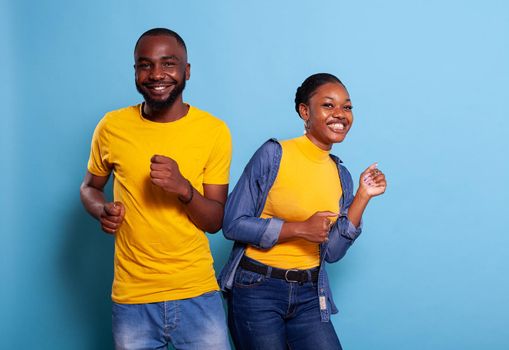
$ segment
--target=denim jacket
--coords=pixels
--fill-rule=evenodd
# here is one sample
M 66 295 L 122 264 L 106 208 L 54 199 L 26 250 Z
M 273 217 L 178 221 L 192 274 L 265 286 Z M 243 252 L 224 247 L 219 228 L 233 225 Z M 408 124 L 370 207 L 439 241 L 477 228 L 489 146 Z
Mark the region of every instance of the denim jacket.
M 264 143 L 255 153 L 245 168 L 239 180 L 226 203 L 223 225 L 223 233 L 227 239 L 235 241 L 228 261 L 218 278 L 221 289 L 226 292 L 232 288 L 235 272 L 248 244 L 263 249 L 269 249 L 276 244 L 284 221 L 278 218 L 260 218 L 269 192 L 277 176 L 282 155 L 282 148 L 277 140 L 271 139 Z M 320 244 L 320 265 L 318 281 L 318 295 L 322 322 L 329 321 L 331 313 L 337 313 L 338 311 L 334 303 L 329 284 L 324 262 L 332 263 L 340 260 L 361 232 L 361 225 L 357 229 L 348 219 L 347 212 L 353 200 L 353 185 L 351 176 L 348 170 L 341 164 L 341 160 L 333 155 L 329 155 L 337 163 L 343 193 L 340 202 L 340 213 L 338 219 L 332 227 L 327 241 Z

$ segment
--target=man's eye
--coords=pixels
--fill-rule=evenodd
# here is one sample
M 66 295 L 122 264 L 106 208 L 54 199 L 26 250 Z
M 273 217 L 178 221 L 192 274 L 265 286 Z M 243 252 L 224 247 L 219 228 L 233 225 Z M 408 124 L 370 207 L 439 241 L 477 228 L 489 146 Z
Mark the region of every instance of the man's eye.
M 167 68 L 175 66 L 175 63 L 171 62 L 165 62 L 164 64 L 163 62 L 163 67 Z
M 136 66 L 140 69 L 146 69 L 150 67 L 151 66 L 147 63 L 141 63 Z
M 351 111 L 353 108 L 353 106 L 349 105 L 345 106 L 344 105 L 344 109 L 348 111 Z

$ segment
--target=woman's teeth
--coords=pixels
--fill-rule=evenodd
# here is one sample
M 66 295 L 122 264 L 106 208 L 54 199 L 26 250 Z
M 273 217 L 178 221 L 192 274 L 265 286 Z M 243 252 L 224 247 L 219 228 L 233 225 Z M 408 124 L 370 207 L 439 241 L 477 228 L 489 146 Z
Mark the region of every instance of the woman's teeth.
M 343 131 L 345 129 L 345 125 L 341 123 L 331 123 L 333 124 L 329 124 L 329 126 L 333 131 L 338 132 Z

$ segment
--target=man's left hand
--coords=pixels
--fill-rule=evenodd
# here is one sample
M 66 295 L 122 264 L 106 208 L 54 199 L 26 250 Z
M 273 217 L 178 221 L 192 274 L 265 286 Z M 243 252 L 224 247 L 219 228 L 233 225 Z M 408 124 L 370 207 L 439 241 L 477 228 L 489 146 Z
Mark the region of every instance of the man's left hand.
M 190 187 L 188 182 L 182 175 L 176 161 L 168 157 L 160 155 L 155 155 L 151 158 L 150 175 L 152 183 L 166 191 L 187 198 L 191 195 L 189 193 Z

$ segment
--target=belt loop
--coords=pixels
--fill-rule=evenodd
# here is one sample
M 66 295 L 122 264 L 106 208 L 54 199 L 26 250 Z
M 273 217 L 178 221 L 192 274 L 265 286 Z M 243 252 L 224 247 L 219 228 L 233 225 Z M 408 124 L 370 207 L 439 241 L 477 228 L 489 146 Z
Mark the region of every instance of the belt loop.
M 272 267 L 268 265 L 265 266 L 267 266 L 267 270 L 266 275 L 265 277 L 270 278 L 272 273 Z

